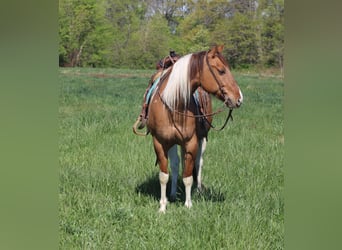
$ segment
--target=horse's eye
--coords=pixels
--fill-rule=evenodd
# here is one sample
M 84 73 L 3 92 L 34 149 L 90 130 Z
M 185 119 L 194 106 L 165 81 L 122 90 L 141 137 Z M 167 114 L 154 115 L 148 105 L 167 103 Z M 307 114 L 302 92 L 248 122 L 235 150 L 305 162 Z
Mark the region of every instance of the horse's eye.
M 224 69 L 222 70 L 218 69 L 219 74 L 221 75 L 225 74 L 225 70 Z

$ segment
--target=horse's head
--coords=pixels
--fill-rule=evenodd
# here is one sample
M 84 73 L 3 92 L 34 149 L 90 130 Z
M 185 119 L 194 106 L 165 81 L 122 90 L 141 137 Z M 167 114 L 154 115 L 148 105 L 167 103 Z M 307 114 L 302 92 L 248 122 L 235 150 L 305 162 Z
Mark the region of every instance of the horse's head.
M 240 107 L 243 101 L 243 97 L 242 93 L 233 76 L 226 61 L 221 53 L 223 49 L 223 45 L 212 47 L 207 53 L 204 59 L 205 60 L 201 77 L 201 84 L 204 89 L 210 93 L 214 94 L 216 96 L 226 104 L 230 108 L 236 108 Z

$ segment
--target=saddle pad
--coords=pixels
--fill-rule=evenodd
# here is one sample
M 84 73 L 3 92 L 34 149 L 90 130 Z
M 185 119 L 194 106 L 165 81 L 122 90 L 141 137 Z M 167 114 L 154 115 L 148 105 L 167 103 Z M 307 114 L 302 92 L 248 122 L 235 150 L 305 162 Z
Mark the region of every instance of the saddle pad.
M 152 94 L 156 88 L 156 87 L 158 84 L 160 80 L 160 77 L 158 77 L 153 83 L 147 94 L 146 99 L 146 104 L 149 104 Z

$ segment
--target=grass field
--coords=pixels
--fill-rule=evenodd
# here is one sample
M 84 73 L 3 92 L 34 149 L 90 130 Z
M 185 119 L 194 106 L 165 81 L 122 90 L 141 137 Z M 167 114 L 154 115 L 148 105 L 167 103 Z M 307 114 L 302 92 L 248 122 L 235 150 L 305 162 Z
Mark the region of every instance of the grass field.
M 62 68 L 60 72 L 59 121 L 59 225 L 60 249 L 273 249 L 284 249 L 284 176 L 283 81 L 279 78 L 241 75 L 233 72 L 244 95 L 244 103 L 241 108 L 233 112 L 234 121 L 229 123 L 222 132 L 210 131 L 208 144 L 204 158 L 203 181 L 206 188 L 203 194 L 198 194 L 194 189 L 192 198 L 193 206 L 190 210 L 184 207 L 184 188 L 180 178 L 176 202 L 168 204 L 166 214 L 158 214 L 160 189 L 158 177 L 159 169 L 154 166 L 155 158 L 151 136 L 141 137 L 132 134 L 132 125 L 139 113 L 143 95 L 152 71 L 140 70 L 94 69 L 72 69 Z M 213 119 L 217 126 L 223 125 L 226 113 L 222 113 Z M 215 107 L 221 106 L 219 102 L 215 100 Z

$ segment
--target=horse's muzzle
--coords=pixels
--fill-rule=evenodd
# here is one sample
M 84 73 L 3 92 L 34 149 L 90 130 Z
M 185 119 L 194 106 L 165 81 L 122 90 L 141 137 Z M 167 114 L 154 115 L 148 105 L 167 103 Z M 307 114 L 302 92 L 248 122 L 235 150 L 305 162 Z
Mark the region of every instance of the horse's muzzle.
M 228 97 L 228 98 L 225 99 L 224 104 L 228 107 L 232 109 L 233 108 L 239 108 L 241 106 L 242 102 L 241 103 L 240 99 L 235 103 L 231 100 L 232 99 Z
M 243 96 L 241 91 L 239 88 L 239 99 L 238 97 L 237 101 L 233 101 L 228 95 L 223 94 L 224 100 L 225 100 L 224 103 L 227 107 L 232 108 L 238 108 L 242 105 L 243 101 Z
M 235 106 L 232 101 L 229 97 L 226 97 L 224 103 L 227 107 L 232 108 L 236 107 Z

